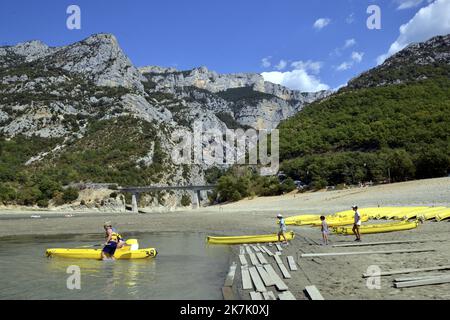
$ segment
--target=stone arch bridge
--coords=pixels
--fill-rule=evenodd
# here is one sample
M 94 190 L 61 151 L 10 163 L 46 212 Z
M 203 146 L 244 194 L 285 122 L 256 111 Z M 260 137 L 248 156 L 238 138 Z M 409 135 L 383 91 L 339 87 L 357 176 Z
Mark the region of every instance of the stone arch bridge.
M 138 213 L 138 199 L 141 193 L 159 191 L 182 190 L 189 191 L 191 193 L 193 208 L 200 208 L 201 195 L 200 191 L 206 191 L 215 189 L 217 185 L 190 185 L 188 186 L 156 186 L 134 187 L 118 187 L 117 190 L 121 192 L 127 192 L 132 194 L 132 211 Z

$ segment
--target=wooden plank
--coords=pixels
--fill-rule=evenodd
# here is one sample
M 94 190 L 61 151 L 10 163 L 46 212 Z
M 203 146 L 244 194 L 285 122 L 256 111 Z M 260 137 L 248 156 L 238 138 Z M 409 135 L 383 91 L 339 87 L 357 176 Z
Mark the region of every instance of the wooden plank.
M 253 253 L 250 246 L 246 246 L 245 249 L 247 253 L 248 254 L 252 254 Z
M 257 267 L 250 267 L 249 269 L 250 275 L 254 285 L 255 285 L 256 291 L 261 292 L 265 292 L 267 291 L 262 281 L 256 268 Z
M 450 283 L 450 276 L 445 276 L 447 277 L 438 277 L 432 278 L 413 281 L 409 281 L 403 282 L 394 283 L 394 287 L 399 288 L 405 288 L 421 286 L 441 284 Z
M 432 275 L 424 276 L 410 277 L 396 278 L 392 281 L 395 282 L 399 282 L 414 281 L 426 279 L 433 278 L 450 276 L 450 275 L 446 274 L 441 274 L 443 275 Z
M 306 286 L 305 289 L 306 293 L 307 293 L 311 300 L 325 300 L 321 294 L 320 293 L 316 286 L 312 285 L 310 286 Z
M 280 244 L 276 244 L 276 247 L 279 252 L 282 252 L 283 250 Z
M 242 266 L 247 266 L 248 264 L 247 260 L 246 259 L 245 255 L 239 255 L 240 262 Z
M 425 268 L 411 269 L 404 269 L 382 272 L 378 275 L 382 276 L 387 276 L 399 274 L 405 274 L 419 272 L 435 271 L 440 270 L 450 270 L 450 264 L 445 266 L 429 267 Z M 367 278 L 373 276 L 372 274 L 363 274 L 363 278 Z
M 224 300 L 236 300 L 235 296 L 231 287 L 223 287 L 222 290 L 222 292 Z
M 259 248 L 255 245 L 251 245 L 251 248 L 256 252 L 260 252 Z
M 273 256 L 275 255 L 267 248 L 268 247 L 262 246 L 262 248 L 268 255 L 272 257 Z
M 260 301 L 258 300 L 263 300 L 263 297 L 261 293 L 259 292 L 250 292 L 250 294 L 251 300 Z
M 231 265 L 225 281 L 224 287 L 231 287 L 233 284 L 235 276 L 236 269 L 237 267 L 237 265 L 234 261 Z
M 411 253 L 432 252 L 437 250 L 435 249 L 405 249 L 401 250 L 395 250 L 375 251 L 371 251 L 353 252 L 349 252 L 327 253 L 316 253 L 302 254 L 301 256 L 302 258 L 315 257 L 323 257 L 338 256 L 359 255 L 381 254 L 385 254 L 406 253 Z
M 295 296 L 289 291 L 285 291 L 285 292 L 279 294 L 278 296 L 280 300 L 296 300 Z
M 262 247 L 261 245 L 257 245 L 257 246 L 261 253 L 265 253 L 265 251 Z
M 268 273 L 264 268 L 263 266 L 256 266 L 257 270 L 262 280 L 263 281 L 265 286 L 268 287 L 275 285 L 275 283 L 273 279 L 272 279 Z
M 269 264 L 263 266 L 271 278 L 273 280 L 278 291 L 284 291 L 288 290 L 288 288 L 286 284 L 284 282 L 278 275 L 271 265 Z
M 261 264 L 268 264 L 267 260 L 265 258 L 261 252 L 257 252 L 259 253 L 256 253 L 256 255 L 258 259 Z
M 291 276 L 287 269 L 283 263 L 279 263 L 278 266 L 279 267 L 281 272 L 282 272 L 284 278 L 286 279 L 290 279 L 291 277 Z
M 332 245 L 332 247 L 352 247 L 367 246 L 386 245 L 396 244 L 415 243 L 421 243 L 426 242 L 431 240 L 399 240 L 397 241 L 391 241 L 371 242 L 368 243 L 364 242 L 359 242 L 355 243 L 353 242 L 349 243 L 337 244 Z
M 242 268 L 241 266 L 241 272 L 243 287 L 244 290 L 252 290 L 253 288 L 252 282 L 250 276 L 249 270 L 247 266 L 243 266 Z
M 264 300 L 276 300 L 275 294 L 271 291 L 266 292 L 262 293 L 264 298 Z
M 275 255 L 274 258 L 277 264 L 283 263 L 282 262 L 282 261 L 279 255 Z
M 287 259 L 289 267 L 291 271 L 296 271 L 298 270 L 295 260 L 293 256 L 288 256 Z
M 255 266 L 260 265 L 260 264 L 254 253 L 253 253 L 249 255 L 252 265 Z

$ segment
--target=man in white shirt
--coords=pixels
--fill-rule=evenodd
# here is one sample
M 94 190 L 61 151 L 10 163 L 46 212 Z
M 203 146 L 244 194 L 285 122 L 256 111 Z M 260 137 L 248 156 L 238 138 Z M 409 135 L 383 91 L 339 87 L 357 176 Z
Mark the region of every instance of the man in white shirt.
M 355 213 L 354 218 L 354 224 L 353 229 L 352 229 L 356 237 L 355 241 L 361 241 L 360 229 L 361 223 L 361 216 L 358 211 L 358 206 L 355 205 L 351 207 Z

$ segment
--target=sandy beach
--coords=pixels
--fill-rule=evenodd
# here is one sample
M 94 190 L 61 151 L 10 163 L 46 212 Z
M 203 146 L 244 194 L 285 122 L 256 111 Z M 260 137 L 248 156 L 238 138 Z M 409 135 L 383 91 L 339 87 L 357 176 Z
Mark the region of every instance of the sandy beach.
M 71 212 L 72 217 L 65 217 L 65 212 L 7 211 L 0 211 L 0 237 L 35 235 L 91 234 L 102 233 L 101 227 L 106 220 L 112 221 L 125 234 L 129 232 L 174 232 L 178 231 L 191 232 L 205 232 L 212 235 L 239 235 L 265 233 L 274 233 L 277 229 L 275 213 L 282 213 L 286 216 L 310 213 L 321 213 L 328 214 L 343 210 L 348 210 L 351 205 L 357 204 L 363 213 L 364 207 L 387 206 L 450 206 L 450 178 L 441 178 L 362 188 L 299 194 L 290 194 L 283 196 L 252 199 L 230 204 L 177 212 L 138 214 L 81 213 Z M 283 256 L 294 255 L 300 267 L 299 271 L 291 272 L 292 278 L 285 281 L 297 299 L 308 299 L 303 291 L 304 287 L 311 284 L 315 285 L 326 299 L 450 299 L 450 284 L 427 286 L 405 289 L 396 289 L 392 287 L 393 276 L 383 277 L 381 283 L 381 289 L 369 290 L 362 275 L 372 265 L 379 266 L 384 271 L 395 269 L 427 267 L 450 264 L 450 224 L 446 221 L 439 222 L 427 221 L 414 230 L 364 236 L 363 242 L 402 240 L 428 240 L 428 242 L 367 247 L 345 248 L 324 247 L 314 244 L 320 242 L 320 230 L 308 227 L 292 227 L 297 236 L 283 252 Z M 313 258 L 300 258 L 301 253 L 412 249 L 434 249 L 432 252 L 383 255 L 379 254 L 374 255 Z M 241 291 L 239 275 L 235 281 L 234 291 L 243 299 L 250 299 L 248 292 Z M 332 243 L 353 242 L 353 236 L 332 236 Z M 238 261 L 237 256 L 233 255 L 231 260 Z M 238 247 L 234 247 L 233 252 L 238 254 Z M 423 275 L 417 272 L 410 276 Z M 40 218 L 30 218 L 38 214 Z

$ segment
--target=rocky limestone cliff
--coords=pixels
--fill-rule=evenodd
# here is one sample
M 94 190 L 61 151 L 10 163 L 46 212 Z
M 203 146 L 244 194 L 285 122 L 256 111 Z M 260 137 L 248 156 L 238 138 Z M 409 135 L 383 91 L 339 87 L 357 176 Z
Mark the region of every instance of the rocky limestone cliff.
M 450 77 L 450 34 L 448 35 L 434 37 L 424 42 L 411 44 L 404 49 L 390 57 L 381 65 L 368 71 L 349 81 L 348 88 L 352 89 L 397 84 L 425 79 L 436 76 Z
M 173 68 L 164 68 L 152 66 L 147 66 L 139 69 L 147 80 L 153 91 L 161 91 L 169 93 L 181 98 L 191 97 L 196 100 L 202 99 L 209 110 L 228 114 L 237 122 L 242 125 L 259 129 L 274 129 L 281 122 L 299 111 L 307 104 L 332 94 L 328 91 L 312 93 L 306 93 L 289 89 L 285 87 L 265 81 L 261 75 L 252 73 L 222 74 L 208 70 L 205 66 L 185 71 L 179 71 Z
M 297 113 L 306 104 L 327 96 L 330 92 L 304 93 L 266 82 L 260 74 L 219 74 L 202 67 L 187 71 L 155 66 L 136 68 L 122 51 L 116 38 L 109 34 L 97 34 L 79 42 L 64 47 L 50 47 L 38 40 L 0 48 L 0 137 L 10 142 L 24 137 L 31 143 L 36 139 L 45 146 L 23 160 L 23 171 L 28 172 L 38 172 L 42 170 L 68 170 L 67 163 L 71 161 L 84 162 L 73 174 L 75 182 L 118 182 L 124 184 L 205 184 L 204 172 L 210 165 L 175 166 L 170 161 L 170 154 L 176 142 L 172 136 L 177 129 L 192 131 L 193 122 L 201 121 L 204 129 L 214 128 L 221 130 L 242 128 L 273 129 L 283 120 Z M 209 145 L 208 137 L 203 137 L 203 146 Z M 83 155 L 92 151 L 91 158 L 99 158 L 91 161 L 89 157 Z M 226 142 L 222 147 L 227 150 L 232 149 Z M 181 193 L 167 196 L 181 198 Z M 205 149 L 207 155 L 214 151 Z M 120 173 L 129 172 L 130 177 Z M 84 172 L 83 166 L 91 169 Z

